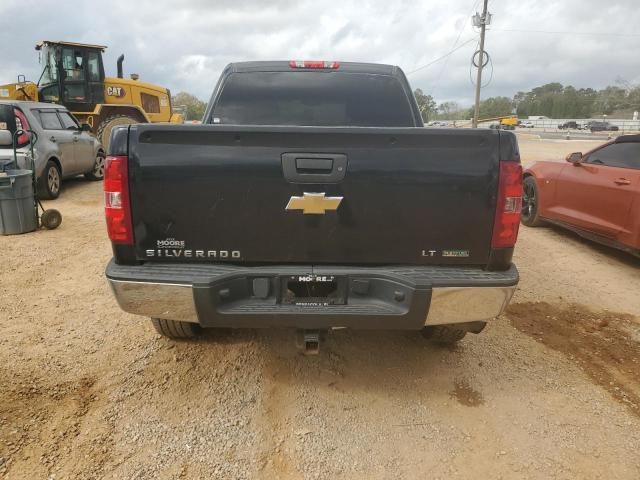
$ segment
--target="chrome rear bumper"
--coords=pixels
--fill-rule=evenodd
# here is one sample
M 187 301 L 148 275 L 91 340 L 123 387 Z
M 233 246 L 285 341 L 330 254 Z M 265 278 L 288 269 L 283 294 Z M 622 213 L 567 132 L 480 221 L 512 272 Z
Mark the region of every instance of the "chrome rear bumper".
M 283 266 L 263 267 L 205 266 L 182 264 L 177 265 L 119 266 L 111 262 L 107 269 L 107 277 L 115 297 L 123 310 L 136 315 L 198 323 L 205 326 L 260 327 L 280 326 L 312 328 L 345 327 L 372 329 L 419 329 L 426 325 L 438 325 L 489 321 L 503 312 L 515 291 L 518 280 L 517 270 L 513 266 L 508 272 L 487 272 L 477 269 L 402 267 L 377 268 L 337 267 L 312 268 L 314 273 L 348 276 L 350 284 L 347 303 L 343 305 L 282 305 L 278 298 L 278 288 L 272 287 L 268 297 L 258 299 L 250 289 L 254 278 L 267 278 L 275 286 L 281 277 L 310 271 L 311 267 Z M 371 289 L 364 294 L 351 289 L 351 282 L 355 280 L 371 282 Z
M 121 309 L 129 313 L 150 317 L 192 322 L 198 323 L 198 319 L 194 301 L 192 285 L 180 284 L 170 284 L 116 280 L 108 279 L 112 290 Z
M 463 323 L 475 321 L 488 321 L 502 314 L 510 301 L 516 289 L 516 285 L 500 287 L 446 287 L 433 289 L 430 306 L 425 325 L 433 325 Z

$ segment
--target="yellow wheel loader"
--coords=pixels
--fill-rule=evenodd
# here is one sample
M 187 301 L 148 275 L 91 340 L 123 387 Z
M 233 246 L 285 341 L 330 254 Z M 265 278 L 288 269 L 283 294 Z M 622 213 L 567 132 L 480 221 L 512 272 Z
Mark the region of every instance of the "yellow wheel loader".
M 106 77 L 103 62 L 102 54 L 107 46 L 55 41 L 42 41 L 36 45 L 36 50 L 40 52 L 40 61 L 44 68 L 37 83 L 27 81 L 23 75 L 18 76 L 18 82 L 0 86 L 0 100 L 21 100 L 57 103 L 66 106 L 80 122 L 88 124 L 107 150 L 111 131 L 115 126 L 137 123 L 153 123 L 160 122 L 183 123 L 183 118 L 181 114 L 173 112 L 170 92 L 167 88 L 139 81 L 137 74 L 132 74 L 130 79 L 124 78 L 122 65 L 125 55 L 119 57 L 117 63 L 117 77 Z

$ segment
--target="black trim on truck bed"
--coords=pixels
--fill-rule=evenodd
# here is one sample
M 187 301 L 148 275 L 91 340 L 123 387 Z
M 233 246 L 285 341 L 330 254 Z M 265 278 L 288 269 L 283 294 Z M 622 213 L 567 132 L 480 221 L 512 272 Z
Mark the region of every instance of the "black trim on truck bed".
M 330 273 L 336 275 L 362 275 L 381 274 L 398 278 L 420 287 L 456 287 L 473 285 L 479 287 L 506 286 L 515 285 L 518 280 L 518 271 L 513 263 L 507 271 L 487 271 L 477 267 L 417 266 L 386 266 L 382 267 L 287 265 L 261 266 L 249 266 L 215 263 L 203 264 L 150 263 L 139 265 L 117 265 L 112 258 L 107 267 L 106 274 L 108 279 L 144 282 L 169 283 L 211 284 L 221 278 L 242 275 L 288 275 L 306 273 L 322 275 Z

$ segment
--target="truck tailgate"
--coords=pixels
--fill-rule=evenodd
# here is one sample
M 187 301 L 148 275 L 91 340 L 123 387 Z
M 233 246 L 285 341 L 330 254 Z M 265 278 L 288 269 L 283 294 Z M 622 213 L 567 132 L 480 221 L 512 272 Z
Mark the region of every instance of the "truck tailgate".
M 138 260 L 164 262 L 197 262 L 342 264 L 485 265 L 489 258 L 495 210 L 500 154 L 500 133 L 492 130 L 401 128 L 358 128 L 140 125 L 130 126 L 129 145 L 129 180 L 136 253 Z

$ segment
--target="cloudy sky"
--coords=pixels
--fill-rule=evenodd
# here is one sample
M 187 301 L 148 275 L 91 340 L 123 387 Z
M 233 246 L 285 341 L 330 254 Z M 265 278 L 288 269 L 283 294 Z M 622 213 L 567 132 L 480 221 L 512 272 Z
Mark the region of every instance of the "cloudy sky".
M 390 63 L 401 66 L 408 74 L 412 86 L 431 94 L 439 101 L 453 100 L 465 105 L 472 104 L 473 90 L 469 77 L 469 60 L 476 47 L 477 32 L 471 27 L 470 15 L 481 8 L 479 0 L 299 0 L 173 0 L 100 1 L 0 0 L 0 13 L 3 25 L 0 31 L 0 83 L 14 81 L 16 73 L 25 73 L 29 79 L 37 80 L 40 70 L 34 46 L 38 40 L 64 40 L 108 45 L 105 60 L 106 74 L 115 76 L 116 56 L 125 52 L 125 73 L 140 73 L 141 79 L 167 86 L 174 92 L 188 91 L 206 100 L 223 67 L 231 61 L 266 59 L 318 59 Z M 492 57 L 493 75 L 482 96 L 508 95 L 551 81 L 582 87 L 604 87 L 620 78 L 640 84 L 640 0 L 489 0 L 489 8 L 493 18 L 485 46 Z M 445 59 L 419 69 L 461 45 L 459 49 Z

